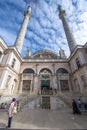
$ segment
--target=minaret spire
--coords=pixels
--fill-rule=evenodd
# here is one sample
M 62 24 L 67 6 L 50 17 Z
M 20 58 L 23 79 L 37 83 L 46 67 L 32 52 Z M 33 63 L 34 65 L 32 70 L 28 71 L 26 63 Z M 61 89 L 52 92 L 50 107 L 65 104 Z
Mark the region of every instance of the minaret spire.
M 31 15 L 31 7 L 29 5 L 27 9 L 24 13 L 24 19 L 19 32 L 16 40 L 15 45 L 17 49 L 19 52 L 20 54 L 22 49 L 23 44 L 26 31 L 28 24 L 29 19 Z
M 66 15 L 66 14 L 65 10 L 62 10 L 62 6 L 60 4 L 58 7 L 59 13 L 59 17 L 62 21 L 64 29 L 68 43 L 70 50 L 70 52 L 72 52 L 76 46 L 76 42 L 71 31 L 68 23 L 65 17 Z

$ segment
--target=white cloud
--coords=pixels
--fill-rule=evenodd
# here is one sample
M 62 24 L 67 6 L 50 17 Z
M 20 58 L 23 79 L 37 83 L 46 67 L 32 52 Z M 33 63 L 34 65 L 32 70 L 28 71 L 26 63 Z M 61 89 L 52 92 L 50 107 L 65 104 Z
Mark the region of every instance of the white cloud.
M 15 42 L 16 37 L 15 33 L 10 31 L 3 28 L 0 28 L 0 34 L 3 34 L 1 35 L 3 39 L 4 36 L 4 41 L 6 42 L 8 46 L 14 45 L 14 40 Z
M 67 19 L 71 29 L 73 33 L 77 43 L 82 45 L 83 44 L 87 41 L 87 0 L 43 0 L 20 0 L 20 2 L 18 1 L 8 0 L 4 0 L 4 2 L 0 1 L 0 18 L 1 16 L 0 23 L 1 27 L 0 30 L 0 34 L 5 40 L 9 45 L 13 45 L 15 42 L 15 41 L 17 34 L 16 34 L 20 27 L 23 19 L 23 13 L 26 7 L 26 5 L 24 1 L 26 1 L 27 5 L 29 5 L 29 3 L 32 7 L 32 14 L 29 23 L 27 32 L 26 37 L 24 43 L 23 50 L 24 52 L 27 47 L 29 47 L 33 54 L 36 50 L 44 49 L 48 49 L 54 51 L 58 53 L 58 52 L 60 48 L 64 49 L 68 57 L 69 55 L 69 50 L 68 45 L 64 31 L 61 20 L 59 19 L 58 14 L 58 4 L 61 4 L 63 9 L 66 10 L 66 15 L 67 13 L 66 19 Z M 22 52 L 23 55 L 25 53 L 23 52 Z

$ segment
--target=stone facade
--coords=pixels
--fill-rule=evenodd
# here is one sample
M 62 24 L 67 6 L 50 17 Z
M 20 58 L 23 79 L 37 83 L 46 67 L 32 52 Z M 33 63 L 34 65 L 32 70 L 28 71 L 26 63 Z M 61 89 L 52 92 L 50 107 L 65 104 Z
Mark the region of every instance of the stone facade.
M 8 94 L 17 93 L 25 93 L 29 94 L 33 92 L 34 91 L 38 91 L 36 92 L 41 93 L 41 89 L 43 92 L 45 87 L 45 90 L 47 87 L 55 93 L 55 91 L 69 91 L 69 92 L 73 91 L 75 92 L 76 91 L 82 93 L 86 91 L 87 87 L 87 80 L 86 82 L 87 74 L 87 70 L 86 45 L 82 46 L 78 46 L 70 56 L 69 58 L 60 58 L 60 56 L 58 56 L 53 52 L 47 50 L 43 50 L 42 53 L 42 58 L 41 56 L 41 52 L 42 51 L 38 52 L 30 57 L 25 58 L 27 57 L 22 58 L 16 49 L 14 45 L 14 47 L 7 47 L 2 38 L 0 40 L 0 46 L 1 50 L 0 51 L 1 53 L 0 58 L 1 62 L 0 67 L 0 93 L 10 93 Z M 49 57 L 46 57 L 46 53 L 47 55 Z M 50 57 L 51 55 L 51 59 Z M 77 58 L 77 62 L 76 60 Z
M 17 44 L 19 47 L 19 43 L 16 42 L 16 45 L 8 47 L 4 40 L 0 37 L 0 94 L 21 94 L 19 93 L 25 94 L 29 94 L 27 95 L 34 93 L 37 95 L 38 94 L 56 95 L 59 92 L 65 92 L 74 93 L 78 93 L 82 95 L 86 95 L 87 93 L 87 47 L 87 43 L 83 46 L 74 46 L 75 44 L 71 47 L 71 42 L 70 44 L 71 54 L 69 58 L 66 58 L 64 51 L 64 50 L 61 49 L 59 55 L 56 54 L 56 53 L 49 50 L 45 50 L 39 51 L 34 54 L 31 56 L 27 54 L 25 57 L 21 57 L 20 53 L 19 53 L 21 49 L 21 45 L 23 45 L 23 39 L 18 51 Z M 27 23 L 23 23 L 26 24 L 26 28 L 25 25 L 24 27 L 24 33 L 27 27 L 28 21 L 27 19 Z M 30 50 L 26 51 L 29 52 L 29 51 Z M 23 27 L 22 30 L 23 32 Z M 69 30 L 68 33 L 69 35 Z

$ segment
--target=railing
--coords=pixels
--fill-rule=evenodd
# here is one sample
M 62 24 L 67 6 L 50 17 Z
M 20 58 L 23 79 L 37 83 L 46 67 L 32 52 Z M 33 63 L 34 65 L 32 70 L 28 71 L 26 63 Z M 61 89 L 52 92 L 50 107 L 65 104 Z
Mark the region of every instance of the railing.
M 60 92 L 58 92 L 58 95 L 60 98 L 62 100 L 69 106 L 71 107 L 72 106 L 72 102 L 71 93 L 67 92 L 66 93 Z
M 47 90 L 43 89 L 45 90 L 41 90 L 41 95 L 57 95 L 57 90 Z

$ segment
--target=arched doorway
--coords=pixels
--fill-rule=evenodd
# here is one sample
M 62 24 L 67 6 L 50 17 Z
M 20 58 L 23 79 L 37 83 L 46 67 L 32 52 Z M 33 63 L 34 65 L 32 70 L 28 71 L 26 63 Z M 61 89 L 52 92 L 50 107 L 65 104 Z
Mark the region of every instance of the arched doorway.
M 22 88 L 22 92 L 25 93 L 29 93 L 30 91 L 31 89 L 32 91 L 32 82 L 34 73 L 35 73 L 33 69 L 29 68 L 28 68 L 24 70 L 22 74 L 22 82 L 23 80 Z
M 59 86 L 59 88 L 61 91 L 65 91 L 69 90 L 69 75 L 68 71 L 64 68 L 59 68 L 56 72 Z
M 40 71 L 41 85 L 41 94 L 48 94 L 49 92 L 49 90 L 51 90 L 50 82 L 50 78 L 52 73 L 49 69 L 45 68 Z

